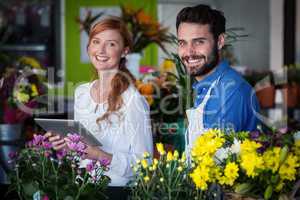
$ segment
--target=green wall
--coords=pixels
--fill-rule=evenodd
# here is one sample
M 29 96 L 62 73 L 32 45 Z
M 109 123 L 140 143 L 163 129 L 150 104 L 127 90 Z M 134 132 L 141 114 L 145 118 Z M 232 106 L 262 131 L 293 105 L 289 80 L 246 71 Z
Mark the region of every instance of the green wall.
M 60 91 L 57 93 L 64 93 L 65 95 L 72 96 L 74 88 L 80 83 L 92 80 L 91 79 L 91 64 L 81 63 L 80 60 L 80 37 L 79 24 L 75 20 L 79 15 L 79 11 L 80 7 L 85 7 L 114 6 L 122 4 L 126 5 L 130 5 L 137 8 L 143 8 L 147 13 L 151 15 L 156 19 L 157 17 L 157 0 L 140 1 L 142 0 L 65 0 L 65 57 L 65 80 L 64 91 Z M 151 45 L 145 50 L 143 60 L 142 58 L 141 64 L 145 64 L 155 66 L 157 65 L 157 48 L 155 45 Z

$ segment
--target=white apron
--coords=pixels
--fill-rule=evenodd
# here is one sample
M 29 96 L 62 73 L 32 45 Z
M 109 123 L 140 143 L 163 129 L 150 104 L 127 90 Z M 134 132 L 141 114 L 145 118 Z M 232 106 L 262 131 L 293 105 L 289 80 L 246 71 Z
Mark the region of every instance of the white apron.
M 211 95 L 212 88 L 217 84 L 220 78 L 220 77 L 212 83 L 205 96 L 203 100 L 197 108 L 195 108 L 187 109 L 186 112 L 188 120 L 188 127 L 185 136 L 186 158 L 187 156 L 188 161 L 190 162 L 191 149 L 192 149 L 194 142 L 198 136 L 199 136 L 204 133 L 207 129 L 204 128 L 204 109 Z

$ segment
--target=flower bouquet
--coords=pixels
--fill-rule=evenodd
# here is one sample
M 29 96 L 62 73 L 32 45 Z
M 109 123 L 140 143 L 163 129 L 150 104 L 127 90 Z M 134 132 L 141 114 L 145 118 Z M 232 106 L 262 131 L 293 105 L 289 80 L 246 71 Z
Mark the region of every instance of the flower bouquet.
M 59 151 L 54 151 L 50 142 L 42 135 L 35 135 L 32 141 L 28 142 L 23 150 L 18 154 L 11 153 L 12 162 L 15 162 L 15 169 L 10 173 L 11 181 L 11 192 L 17 192 L 20 199 L 75 199 L 94 199 L 104 197 L 103 191 L 111 180 L 106 176 L 104 174 L 107 169 L 108 161 L 104 160 L 99 161 L 93 160 L 83 169 L 80 165 L 81 158 L 84 154 L 83 150 L 87 147 L 81 140 L 81 137 L 76 134 L 69 134 L 67 144 L 68 150 L 64 149 Z
M 275 132 L 270 135 L 259 132 L 248 133 L 244 132 L 225 134 L 219 130 L 209 130 L 198 138 L 195 142 L 192 150 L 193 170 L 190 175 L 197 188 L 202 190 L 206 190 L 208 186 L 213 183 L 220 184 L 224 190 L 230 194 L 230 198 L 237 196 L 244 196 L 256 198 L 273 199 L 277 199 L 294 195 L 297 186 L 296 182 L 300 177 L 299 169 L 300 165 L 299 154 L 299 138 L 295 137 L 291 134 L 281 135 Z M 274 142 L 280 140 L 274 140 L 280 136 L 281 144 Z
M 47 93 L 47 88 L 44 82 L 45 71 L 36 59 L 29 57 L 19 57 L 16 62 L 8 62 L 7 66 L 3 66 L 3 70 L 0 79 L 0 97 L 2 100 L 0 106 L 0 110 L 2 118 L 0 119 L 0 123 L 12 124 L 21 123 L 33 114 L 33 109 L 40 108 L 44 106 L 41 102 L 42 102 L 42 97 Z

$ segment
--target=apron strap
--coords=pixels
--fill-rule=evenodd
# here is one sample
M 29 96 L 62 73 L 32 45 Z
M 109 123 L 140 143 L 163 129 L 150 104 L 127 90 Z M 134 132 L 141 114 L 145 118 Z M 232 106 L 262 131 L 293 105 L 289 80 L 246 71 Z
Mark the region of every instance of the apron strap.
M 197 110 L 203 109 L 205 105 L 206 105 L 211 95 L 212 90 L 215 86 L 216 85 L 217 85 L 221 77 L 220 75 L 212 84 L 206 94 L 202 102 L 201 103 L 196 109 Z

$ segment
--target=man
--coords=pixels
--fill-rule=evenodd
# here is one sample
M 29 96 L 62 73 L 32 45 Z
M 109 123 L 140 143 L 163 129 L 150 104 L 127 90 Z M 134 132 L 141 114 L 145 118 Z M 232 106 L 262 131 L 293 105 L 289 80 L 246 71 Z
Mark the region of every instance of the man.
M 188 149 L 190 149 L 195 139 L 206 130 L 210 128 L 218 128 L 227 132 L 232 130 L 237 131 L 251 131 L 256 129 L 258 121 L 256 115 L 259 111 L 259 105 L 254 92 L 250 85 L 242 78 L 240 74 L 230 67 L 226 60 L 221 60 L 220 55 L 221 50 L 225 42 L 225 24 L 226 20 L 223 13 L 206 5 L 198 5 L 194 7 L 187 7 L 182 9 L 177 16 L 176 24 L 178 41 L 178 53 L 182 61 L 186 68 L 188 74 L 196 79 L 196 83 L 192 86 L 197 94 L 193 109 L 187 110 L 189 125 L 186 140 Z

